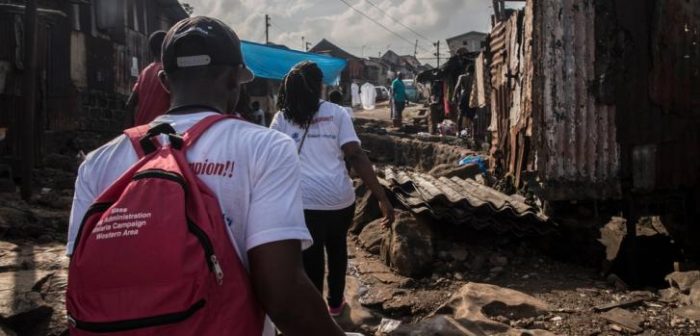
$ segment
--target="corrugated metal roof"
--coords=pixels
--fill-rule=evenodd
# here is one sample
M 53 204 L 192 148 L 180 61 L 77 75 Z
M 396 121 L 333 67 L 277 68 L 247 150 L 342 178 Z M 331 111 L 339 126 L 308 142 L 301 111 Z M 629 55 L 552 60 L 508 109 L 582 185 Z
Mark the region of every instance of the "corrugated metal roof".
M 507 195 L 480 184 L 472 179 L 463 179 L 456 177 L 449 178 L 443 177 L 437 178 L 428 174 L 402 170 L 392 167 L 387 167 L 381 180 L 382 184 L 394 193 L 398 200 L 407 208 L 417 214 L 429 214 L 438 219 L 454 224 L 469 225 L 478 230 L 491 230 L 500 234 L 511 233 L 517 236 L 536 236 L 546 234 L 553 231 L 555 227 L 543 213 L 524 203 L 522 197 Z

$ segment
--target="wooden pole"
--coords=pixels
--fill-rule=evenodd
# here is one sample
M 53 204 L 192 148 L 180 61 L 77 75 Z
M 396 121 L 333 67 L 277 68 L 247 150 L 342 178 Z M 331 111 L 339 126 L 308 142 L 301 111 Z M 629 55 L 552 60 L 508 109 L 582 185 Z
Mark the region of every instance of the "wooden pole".
M 26 2 L 24 22 L 24 64 L 25 68 L 23 76 L 23 88 L 24 106 L 25 110 L 22 115 L 19 134 L 21 139 L 22 176 L 21 195 L 24 200 L 28 200 L 31 198 L 33 189 L 33 176 L 35 152 L 34 144 L 35 132 L 36 85 L 37 61 L 36 53 L 37 35 L 37 7 L 36 0 L 29 0 Z

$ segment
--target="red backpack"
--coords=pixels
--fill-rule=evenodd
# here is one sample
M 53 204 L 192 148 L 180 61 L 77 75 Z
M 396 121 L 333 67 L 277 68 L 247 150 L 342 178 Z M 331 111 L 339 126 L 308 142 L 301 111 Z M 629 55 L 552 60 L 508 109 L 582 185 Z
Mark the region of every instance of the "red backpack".
M 248 275 L 233 246 L 217 198 L 190 168 L 185 153 L 210 126 L 227 117 L 218 115 L 203 119 L 180 137 L 169 124 L 162 124 L 149 130 L 147 125 L 124 131 L 132 141 L 140 159 L 103 193 L 88 210 L 81 224 L 70 263 L 66 300 L 70 332 L 74 336 L 104 334 L 138 336 L 153 335 L 262 335 L 265 314 L 254 297 Z M 160 146 L 152 138 L 160 134 L 167 134 L 171 144 Z

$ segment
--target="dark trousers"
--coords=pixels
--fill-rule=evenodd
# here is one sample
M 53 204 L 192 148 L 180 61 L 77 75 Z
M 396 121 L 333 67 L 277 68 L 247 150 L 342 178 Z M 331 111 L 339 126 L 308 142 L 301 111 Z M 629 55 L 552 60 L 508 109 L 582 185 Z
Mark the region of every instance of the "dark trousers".
M 343 302 L 348 255 L 347 250 L 347 233 L 354 216 L 355 204 L 345 209 L 328 211 L 304 210 L 306 223 L 314 242 L 312 246 L 303 252 L 304 267 L 308 276 L 322 294 L 324 287 L 325 257 L 326 253 L 328 257 L 328 273 L 327 277 L 328 287 L 327 304 L 332 307 L 337 307 Z

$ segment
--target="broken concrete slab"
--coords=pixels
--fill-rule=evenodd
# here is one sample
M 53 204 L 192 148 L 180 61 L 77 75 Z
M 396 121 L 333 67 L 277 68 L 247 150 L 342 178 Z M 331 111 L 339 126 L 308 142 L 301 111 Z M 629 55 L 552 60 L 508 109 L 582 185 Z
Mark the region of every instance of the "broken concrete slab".
M 675 315 L 694 321 L 700 321 L 700 307 L 696 306 L 686 306 L 678 308 L 677 309 L 673 311 Z
M 515 320 L 540 316 L 547 313 L 550 309 L 547 303 L 524 293 L 510 289 L 487 284 L 469 283 L 461 288 L 451 297 L 449 301 L 437 310 L 437 314 L 450 314 L 469 330 L 473 326 L 478 326 L 479 332 L 506 332 L 511 328 L 504 324 L 494 321 L 491 317 L 503 316 L 509 320 Z
M 643 321 L 644 323 L 644 318 L 637 314 L 631 312 L 627 310 L 620 308 L 616 308 L 602 314 L 601 317 L 606 320 L 613 323 L 623 327 L 631 332 L 635 333 L 639 333 L 643 331 L 642 326 Z
M 700 281 L 694 283 L 690 290 L 689 299 L 690 304 L 695 306 L 700 307 Z
M 700 280 L 700 271 L 696 271 L 682 272 L 675 272 L 668 274 L 665 278 L 668 282 L 670 286 L 678 289 L 682 292 L 687 294 L 690 290 L 693 285 Z

